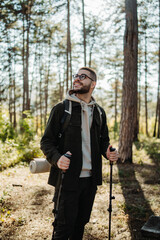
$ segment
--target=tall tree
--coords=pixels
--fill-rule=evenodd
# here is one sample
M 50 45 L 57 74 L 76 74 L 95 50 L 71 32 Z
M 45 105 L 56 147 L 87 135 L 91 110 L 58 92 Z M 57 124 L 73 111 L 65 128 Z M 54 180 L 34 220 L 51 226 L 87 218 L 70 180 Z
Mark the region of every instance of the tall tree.
M 23 0 L 22 7 L 23 25 L 23 52 L 22 56 L 23 60 L 23 112 L 26 110 L 30 110 L 30 106 L 29 91 L 29 48 L 30 38 L 29 40 L 30 32 L 30 27 L 31 23 L 30 21 L 31 13 L 31 9 L 33 5 L 33 0 L 26 0 L 28 1 Z M 23 117 L 25 117 L 25 114 L 23 114 Z M 26 39 L 25 37 L 26 34 Z
M 83 23 L 83 40 L 84 54 L 84 66 L 86 66 L 86 34 L 85 19 L 85 15 L 84 4 L 84 0 L 82 0 L 82 9 Z
M 147 92 L 148 88 L 147 79 L 148 66 L 147 59 L 147 35 L 146 30 L 147 32 L 147 27 L 145 27 L 145 123 L 146 131 L 146 135 L 149 136 L 148 129 L 148 105 Z
M 139 115 L 140 119 L 144 119 L 144 121 L 140 121 L 139 124 L 140 129 L 146 133 L 146 135 L 150 135 L 149 134 L 148 124 L 150 120 L 150 116 L 154 116 L 153 113 L 154 108 L 151 109 L 150 104 L 150 99 L 154 107 L 155 103 L 154 99 L 151 100 L 151 90 L 153 87 L 155 77 L 157 74 L 157 70 L 158 54 L 157 48 L 158 44 L 158 28 L 159 30 L 157 14 L 158 16 L 158 4 L 159 0 L 157 1 L 148 0 L 144 1 L 143 0 L 139 0 L 139 5 L 138 9 L 139 15 L 139 58 L 138 56 L 139 64 L 138 68 L 139 72 L 139 111 Z M 154 137 L 156 134 L 156 124 L 158 119 L 157 116 L 158 112 L 156 111 L 155 120 L 154 133 Z M 144 80 L 144 86 L 143 83 L 143 78 Z M 142 127 L 145 125 L 145 128 Z M 158 98 L 157 99 L 158 104 Z
M 15 29 L 17 19 L 14 13 L 14 5 L 13 3 L 9 4 L 9 3 L 4 6 L 4 8 L 1 5 L 0 7 L 6 10 L 2 11 L 1 19 L 3 22 L 4 31 L 4 35 L 6 42 L 7 50 L 6 52 L 8 57 L 7 58 L 7 65 L 6 69 L 8 73 L 8 98 L 8 104 L 9 116 L 10 122 L 13 127 L 16 127 L 16 93 L 15 88 L 16 90 L 15 79 L 15 68 L 12 66 L 15 66 L 15 53 L 16 49 L 15 38 Z M 12 38 L 11 36 L 12 33 Z
M 120 128 L 119 151 L 121 160 L 127 162 L 132 163 L 132 146 L 134 137 L 134 133 L 135 129 L 134 126 L 136 125 L 137 117 L 137 57 L 138 39 L 138 35 L 137 12 L 137 0 L 126 0 L 125 3 L 126 21 L 126 25 L 124 37 L 124 70 L 123 83 L 122 106 L 121 121 Z
M 160 0 L 159 1 L 159 75 L 158 88 L 158 92 L 157 96 L 158 95 L 157 100 L 157 104 L 158 108 L 157 106 L 158 110 L 157 112 L 158 116 L 158 126 L 157 137 L 160 138 Z
M 66 86 L 66 90 L 70 89 L 69 88 L 69 79 L 70 81 L 70 87 L 72 84 L 72 61 L 71 46 L 71 41 L 70 26 L 70 0 L 67 0 L 67 73 Z

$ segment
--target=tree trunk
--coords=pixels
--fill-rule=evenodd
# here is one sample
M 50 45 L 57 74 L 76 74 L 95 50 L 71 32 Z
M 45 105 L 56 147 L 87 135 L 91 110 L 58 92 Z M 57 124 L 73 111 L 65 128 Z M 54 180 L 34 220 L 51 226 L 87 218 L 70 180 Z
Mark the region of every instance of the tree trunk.
M 158 83 L 158 87 L 157 90 L 158 88 L 157 93 L 157 99 L 156 112 L 155 121 L 154 128 L 153 137 L 156 137 L 156 130 L 157 126 L 158 114 L 159 100 L 159 81 Z
M 31 6 L 29 4 L 29 0 L 28 1 L 28 6 L 27 6 L 28 8 L 26 16 L 27 29 L 27 33 L 26 48 L 26 70 L 25 68 L 26 72 L 26 101 L 25 99 L 26 103 L 26 110 L 29 110 L 30 108 L 29 90 L 29 42 L 30 26 L 30 12 L 31 8 L 30 10 Z
M 132 163 L 132 147 L 134 135 L 135 126 L 137 121 L 137 55 L 138 39 L 138 35 L 137 12 L 137 0 L 125 0 L 126 22 L 126 26 L 124 38 L 124 68 L 123 87 L 122 104 L 121 123 L 120 128 L 119 151 L 121 160 L 127 162 Z
M 158 107 L 158 127 L 157 134 L 157 138 L 160 138 L 160 92 L 159 94 Z M 160 85 L 160 84 L 159 83 L 159 85 Z
M 69 86 L 68 82 L 69 84 L 69 48 L 68 33 L 68 26 L 67 29 L 67 45 L 66 60 L 67 67 L 66 72 L 66 91 L 68 91 Z
M 92 52 L 95 41 L 94 40 L 92 44 L 91 44 L 89 56 L 89 67 L 91 67 L 92 63 Z
M 83 39 L 84 53 L 84 66 L 86 66 L 86 34 L 85 21 L 85 17 L 84 4 L 84 0 L 82 0 L 82 9 L 83 23 Z
M 12 107 L 13 103 L 13 93 L 12 95 L 13 91 L 12 93 L 13 88 L 12 75 L 11 70 L 12 72 L 11 67 L 11 56 L 9 48 L 8 51 L 8 66 L 9 82 L 9 97 L 8 95 L 9 103 L 9 117 L 11 125 L 13 125 L 13 111 Z
M 66 91 L 68 91 L 69 87 L 69 79 L 70 81 L 70 87 L 72 84 L 72 62 L 71 47 L 71 43 L 70 28 L 70 0 L 67 0 L 67 71 L 66 86 Z
M 38 122 L 39 124 L 38 110 L 38 83 L 36 86 L 36 94 L 35 99 L 36 97 L 35 102 L 35 113 L 36 119 L 35 128 L 37 134 L 38 132 L 39 126 Z
M 70 41 L 70 88 L 72 88 L 72 57 L 71 44 L 71 39 Z
M 114 130 L 114 138 L 116 138 L 117 130 L 118 126 L 117 121 L 117 101 L 118 95 L 117 97 L 118 91 L 118 81 L 119 80 L 115 79 L 115 115 Z
M 9 29 L 7 28 L 7 24 L 6 26 L 6 38 L 8 46 L 7 55 L 8 53 L 8 74 L 9 80 L 8 95 L 8 101 L 9 101 L 8 103 L 9 117 L 11 125 L 13 126 L 13 84 L 12 69 L 12 63 L 11 48 L 9 36 L 9 32 L 8 34 Z
M 140 122 L 141 110 L 141 60 L 139 56 L 139 60 L 138 71 L 139 69 L 138 74 L 138 87 L 137 85 L 138 93 L 138 103 L 137 110 L 138 108 L 137 117 L 137 129 L 138 133 L 137 134 L 139 133 Z
M 39 103 L 40 119 L 40 124 L 41 136 L 43 132 L 43 115 L 42 111 L 43 113 L 42 104 L 43 99 L 42 86 L 42 75 L 43 67 L 41 61 L 41 50 L 43 53 L 43 48 L 40 44 L 39 42 L 39 73 L 40 77 L 39 88 Z
M 67 0 L 67 71 L 66 86 L 66 91 L 68 91 L 69 87 L 69 33 L 70 23 L 69 25 L 70 17 L 70 0 Z
M 157 101 L 158 107 L 158 127 L 157 138 L 160 138 L 160 0 L 159 1 L 159 79 L 158 83 L 159 81 L 158 92 L 158 103 Z
M 17 125 L 16 116 L 16 72 L 15 68 L 16 64 L 16 54 L 14 51 L 14 69 L 13 84 L 13 119 L 14 117 L 13 124 L 15 130 Z M 15 42 L 15 35 L 14 37 L 14 44 Z
M 25 81 L 26 83 L 25 76 L 25 5 L 23 0 L 22 10 L 23 18 L 23 33 L 22 31 L 23 39 L 23 45 L 22 54 L 23 70 L 23 100 L 22 113 L 22 117 L 25 117 L 24 113 L 23 113 L 25 109 L 25 98 L 26 88 Z
M 148 87 L 147 84 L 147 74 L 148 70 L 147 65 L 147 43 L 146 28 L 145 31 L 145 121 L 146 131 L 146 135 L 149 136 L 148 129 L 148 107 L 147 92 Z
M 47 119 L 48 103 L 48 87 L 50 76 L 50 70 L 51 60 L 50 62 L 51 56 L 51 36 L 49 36 L 49 39 L 48 46 L 49 44 L 48 48 L 49 46 L 48 60 L 49 58 L 48 63 L 48 68 L 45 84 L 45 108 L 44 119 L 44 123 L 46 127 Z
M 23 57 L 23 94 L 23 118 L 26 117 L 26 114 L 24 114 L 24 111 L 30 109 L 29 90 L 29 41 L 30 23 L 30 18 L 31 4 L 29 0 L 26 2 L 28 3 L 26 8 L 26 6 L 23 0 L 23 12 L 22 10 L 23 16 Z M 25 31 L 27 36 L 25 40 Z M 25 30 L 25 25 L 26 25 L 26 29 Z M 25 23 L 26 21 L 26 24 Z
M 157 95 L 157 99 L 156 112 L 155 121 L 154 128 L 153 137 L 156 137 L 156 128 L 157 130 L 157 138 L 160 138 L 160 0 L 159 1 L 159 67 L 158 82 Z M 157 127 L 157 122 L 158 124 L 158 130 Z

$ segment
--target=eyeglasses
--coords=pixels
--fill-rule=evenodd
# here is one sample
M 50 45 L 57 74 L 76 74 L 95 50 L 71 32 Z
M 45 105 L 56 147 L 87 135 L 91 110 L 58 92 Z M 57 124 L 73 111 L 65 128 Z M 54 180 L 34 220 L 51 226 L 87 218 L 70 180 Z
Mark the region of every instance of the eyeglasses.
M 77 75 L 79 74 L 74 74 L 73 77 L 74 80 L 78 78 L 79 78 L 80 81 L 83 81 L 86 77 L 87 79 L 87 77 L 93 81 L 95 81 L 87 75 L 85 74 Z

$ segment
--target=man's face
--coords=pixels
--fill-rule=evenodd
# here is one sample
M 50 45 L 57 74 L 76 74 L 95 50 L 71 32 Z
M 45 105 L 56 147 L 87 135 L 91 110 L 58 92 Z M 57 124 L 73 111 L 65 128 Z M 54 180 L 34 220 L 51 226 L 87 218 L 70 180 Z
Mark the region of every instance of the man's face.
M 90 72 L 86 70 L 81 69 L 81 70 L 78 71 L 78 75 L 85 74 L 86 76 L 86 78 L 82 80 L 81 81 L 79 77 L 78 77 L 74 79 L 73 84 L 74 93 L 85 94 L 83 93 L 88 93 L 90 91 L 92 84 L 93 81 L 89 78 L 87 77 L 91 77 L 90 74 Z

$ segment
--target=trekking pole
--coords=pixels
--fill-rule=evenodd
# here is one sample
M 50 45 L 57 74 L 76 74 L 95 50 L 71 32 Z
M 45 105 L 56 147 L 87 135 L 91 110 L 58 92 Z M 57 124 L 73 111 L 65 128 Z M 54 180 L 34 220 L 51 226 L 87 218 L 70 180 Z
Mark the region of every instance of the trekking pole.
M 109 230 L 108 239 L 110 240 L 111 238 L 111 220 L 112 206 L 112 200 L 116 198 L 113 196 L 112 195 L 112 171 L 113 163 L 114 162 L 110 161 L 110 189 L 109 202 L 109 206 L 108 210 L 109 214 Z M 112 148 L 111 146 L 110 151 L 111 152 L 115 151 L 115 148 Z
M 64 171 L 61 171 L 61 177 L 60 184 L 59 188 L 58 193 L 56 204 L 54 212 L 55 214 L 54 224 L 54 228 L 53 237 L 55 234 L 55 228 L 57 220 L 58 214 L 59 205 L 60 201 L 60 198 L 62 190 L 62 186 L 65 173 Z M 67 153 L 65 153 L 64 156 L 70 159 L 71 157 L 71 155 Z

